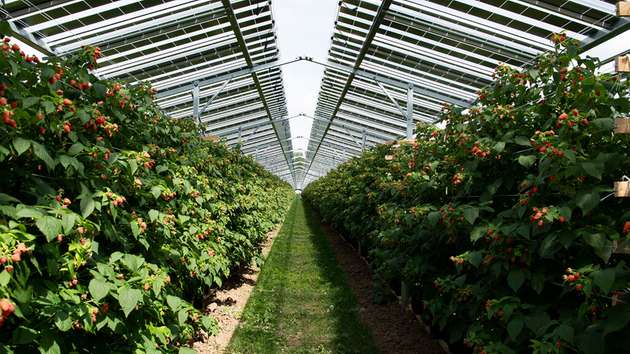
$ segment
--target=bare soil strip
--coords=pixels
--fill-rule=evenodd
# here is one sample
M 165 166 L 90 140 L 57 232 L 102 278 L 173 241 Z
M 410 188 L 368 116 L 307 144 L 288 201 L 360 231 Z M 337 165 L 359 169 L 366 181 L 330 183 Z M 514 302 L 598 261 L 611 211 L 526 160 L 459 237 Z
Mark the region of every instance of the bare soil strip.
M 394 301 L 384 304 L 377 304 L 372 301 L 374 295 L 373 276 L 371 271 L 355 250 L 337 233 L 328 225 L 322 224 L 323 229 L 335 253 L 340 268 L 346 273 L 348 284 L 356 297 L 360 307 L 360 318 L 364 325 L 370 329 L 377 346 L 382 353 L 403 354 L 411 353 L 428 354 L 445 354 L 440 344 L 429 335 L 413 313 L 401 306 L 398 302 Z
M 241 315 L 254 288 L 260 272 L 260 268 L 252 265 L 239 274 L 232 277 L 225 283 L 223 287 L 215 292 L 209 301 L 209 305 L 206 308 L 206 313 L 211 314 L 219 321 L 220 332 L 216 336 L 206 337 L 201 341 L 194 343 L 193 348 L 198 354 L 209 354 L 224 353 L 235 331 L 239 324 Z M 283 224 L 279 224 L 274 230 L 268 233 L 267 239 L 263 245 L 262 252 L 262 258 L 266 259 L 271 249 L 274 240 Z

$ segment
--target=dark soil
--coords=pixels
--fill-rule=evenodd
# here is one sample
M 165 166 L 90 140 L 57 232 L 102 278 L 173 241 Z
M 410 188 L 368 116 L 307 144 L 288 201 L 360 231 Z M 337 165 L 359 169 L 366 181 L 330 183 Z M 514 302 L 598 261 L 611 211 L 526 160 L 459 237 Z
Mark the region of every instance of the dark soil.
M 445 352 L 437 341 L 431 338 L 412 312 L 402 307 L 395 299 L 385 304 L 378 304 L 373 302 L 373 275 L 368 266 L 359 255 L 356 250 L 328 225 L 322 224 L 323 229 L 335 253 L 340 268 L 346 273 L 348 284 L 355 295 L 360 308 L 360 317 L 365 326 L 371 329 L 374 340 L 382 353 L 403 354 L 411 353 L 428 354 L 444 354 Z

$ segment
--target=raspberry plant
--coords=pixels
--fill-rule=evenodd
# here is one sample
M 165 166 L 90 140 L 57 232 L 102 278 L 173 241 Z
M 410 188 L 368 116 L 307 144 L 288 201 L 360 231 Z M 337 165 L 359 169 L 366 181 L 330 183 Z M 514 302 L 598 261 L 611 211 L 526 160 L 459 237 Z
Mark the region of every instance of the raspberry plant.
M 579 57 L 577 43 L 558 34 L 555 51 L 542 56 L 527 70 L 518 70 L 504 65 L 496 68 L 494 85 L 479 92 L 478 102 L 467 110 L 445 107 L 441 119 L 447 123 L 445 129 L 419 124 L 415 140 L 377 146 L 307 186 L 303 197 L 317 208 L 324 218 L 368 250 L 373 267 L 389 281 L 408 283 L 417 309 L 436 331 L 456 346 L 463 344 L 481 353 L 617 353 L 627 351 L 630 328 L 630 272 L 627 255 L 615 251 L 630 241 L 630 204 L 626 199 L 611 197 L 614 182 L 630 171 L 630 137 L 613 134 L 614 119 L 628 114 L 628 79 L 618 74 L 596 74 L 597 59 Z
M 251 159 L 218 143 L 208 142 L 197 136 L 198 128 L 190 120 L 173 120 L 164 116 L 153 102 L 153 90 L 147 85 L 128 86 L 96 78 L 92 73 L 100 54 L 99 48 L 85 48 L 81 53 L 66 60 L 51 58 L 45 63 L 32 56 L 27 56 L 5 36 L 0 53 L 0 111 L 4 120 L 0 125 L 0 347 L 1 353 L 138 352 L 186 352 L 185 348 L 202 330 L 211 334 L 218 328 L 215 319 L 202 313 L 204 297 L 212 287 L 220 286 L 236 267 L 249 264 L 257 255 L 266 233 L 282 218 L 292 193 L 290 186 L 266 171 Z

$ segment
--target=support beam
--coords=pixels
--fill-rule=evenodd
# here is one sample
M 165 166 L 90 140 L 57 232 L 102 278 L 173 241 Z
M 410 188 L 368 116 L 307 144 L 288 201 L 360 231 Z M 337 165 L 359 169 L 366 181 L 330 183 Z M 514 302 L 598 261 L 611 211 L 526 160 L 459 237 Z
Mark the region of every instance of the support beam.
M 374 38 L 388 10 L 392 3 L 392 0 L 383 0 L 379 7 L 361 48 L 357 56 L 352 72 L 350 73 L 345 85 L 341 92 L 337 103 L 330 116 L 331 122 L 327 124 L 325 131 L 317 145 L 306 173 L 310 170 L 312 163 L 315 159 L 318 151 L 330 126 L 341 106 L 356 74 L 354 72 L 360 68 L 362 62 L 365 57 Z
M 406 115 L 407 124 L 406 129 L 406 135 L 407 139 L 412 139 L 413 137 L 414 124 L 413 115 L 413 104 L 414 90 L 414 86 L 410 84 L 408 90 L 407 110 Z
M 251 70 L 254 66 L 245 41 L 239 25 L 238 20 L 235 14 L 230 0 L 221 0 L 227 17 L 231 25 L 232 30 L 240 47 L 248 68 Z M 274 117 L 273 118 L 256 72 L 251 72 L 251 76 L 252 78 L 268 117 L 270 121 L 273 121 Z M 275 126 L 276 125 L 272 125 L 274 131 L 282 150 L 285 154 L 286 162 L 291 170 L 294 178 L 292 161 L 286 155 L 284 144 L 281 140 L 280 135 Z
M 14 37 L 43 53 L 49 56 L 55 56 L 58 54 L 44 42 L 36 38 L 31 34 L 21 29 L 12 22 L 8 20 L 7 21 L 10 29 Z
M 389 99 L 394 105 L 401 113 L 404 116 L 406 116 L 406 114 L 405 110 L 402 109 L 398 103 L 393 97 L 386 89 L 382 83 L 378 81 L 376 81 L 376 82 L 383 92 Z
M 198 121 L 201 125 L 201 122 L 199 110 L 200 92 L 198 80 L 193 83 L 192 93 L 191 91 L 193 102 L 193 121 Z
M 207 110 L 209 106 L 225 88 L 231 81 L 231 79 L 227 79 L 229 80 L 226 80 L 215 94 L 210 98 L 208 100 L 204 106 L 199 113 L 199 116 L 203 115 L 203 113 Z M 198 86 L 198 84 L 200 83 L 196 82 Z

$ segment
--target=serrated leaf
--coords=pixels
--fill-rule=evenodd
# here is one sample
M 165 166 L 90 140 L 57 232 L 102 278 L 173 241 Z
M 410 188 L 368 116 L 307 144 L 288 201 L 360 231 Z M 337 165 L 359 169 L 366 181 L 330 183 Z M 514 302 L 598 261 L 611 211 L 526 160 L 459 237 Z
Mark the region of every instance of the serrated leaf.
M 61 220 L 51 216 L 45 215 L 37 220 L 36 225 L 41 232 L 45 235 L 48 242 L 49 242 L 56 238 L 56 236 L 62 232 L 62 224 Z
M 18 156 L 22 154 L 26 151 L 31 147 L 31 140 L 22 138 L 21 137 L 17 137 L 13 140 L 12 144 L 18 154 Z
M 29 108 L 37 104 L 40 100 L 40 98 L 38 97 L 27 97 L 22 100 L 22 107 L 25 109 Z
M 531 167 L 536 161 L 537 160 L 536 156 L 532 155 L 523 155 L 518 157 L 518 163 L 527 168 Z
M 68 311 L 64 309 L 60 309 L 62 310 L 57 311 L 55 315 L 55 325 L 63 332 L 69 331 L 72 327 L 72 319 L 69 315 Z
M 609 293 L 614 283 L 615 279 L 616 272 L 615 268 L 609 268 L 597 271 L 596 271 L 591 274 L 592 275 L 594 284 L 600 288 L 605 294 Z
M 479 208 L 473 207 L 465 207 L 463 210 L 463 214 L 465 219 L 471 224 L 475 224 L 474 223 L 479 216 Z
M 33 151 L 35 155 L 36 156 L 45 163 L 50 170 L 52 170 L 55 168 L 56 164 L 55 160 L 51 157 L 46 148 L 46 147 L 38 143 L 34 142 L 32 142 Z
M 598 255 L 604 262 L 608 262 L 612 252 L 613 243 L 604 234 L 596 233 L 591 233 L 583 236 L 584 241 L 592 247 L 596 255 Z
M 81 199 L 80 206 L 81 212 L 83 217 L 86 218 L 90 215 L 91 215 L 95 208 L 95 202 L 93 198 L 91 197 L 86 197 Z
M 555 331 L 560 338 L 565 341 L 569 343 L 573 343 L 574 337 L 574 331 L 573 327 L 570 326 L 565 324 L 560 324 L 556 329 Z
M 579 193 L 576 197 L 575 201 L 577 206 L 582 210 L 583 214 L 586 214 L 596 207 L 600 201 L 600 194 L 595 190 L 586 190 L 588 191 L 583 191 Z
M 62 227 L 65 234 L 67 234 L 73 230 L 75 224 L 78 219 L 78 217 L 76 214 L 72 213 L 73 214 L 67 214 L 63 215 L 62 220 Z
M 167 303 L 173 312 L 176 312 L 180 307 L 182 303 L 182 299 L 181 299 L 178 297 L 170 295 L 167 295 Z
M 148 214 L 151 222 L 155 222 L 158 218 L 159 214 L 160 213 L 156 210 L 153 209 L 149 211 Z
M 508 323 L 507 328 L 508 333 L 511 339 L 515 341 L 520 333 L 521 333 L 524 326 L 524 321 L 522 317 L 515 317 Z
M 506 143 L 501 141 L 496 143 L 493 148 L 496 152 L 500 152 L 499 153 L 504 151 Z
M 134 310 L 139 301 L 142 297 L 142 293 L 139 289 L 134 289 L 123 287 L 118 289 L 118 300 L 122 310 L 126 317 L 128 317 L 130 313 Z
M 5 287 L 10 282 L 11 278 L 11 274 L 5 270 L 1 272 L 0 273 L 0 286 Z
M 186 321 L 188 318 L 188 313 L 186 309 L 180 309 L 182 310 L 178 311 L 178 322 L 182 327 L 186 322 Z
M 507 279 L 508 285 L 516 292 L 519 290 L 523 283 L 525 279 L 525 275 L 523 271 L 519 269 L 512 269 L 509 273 Z
M 598 179 L 601 179 L 604 168 L 605 168 L 604 163 L 597 161 L 586 161 L 588 162 L 583 162 L 581 165 L 585 172 L 589 175 Z
M 514 142 L 519 145 L 524 146 L 531 146 L 530 140 L 526 137 L 522 136 L 517 136 L 514 138 Z
M 130 222 L 130 227 L 133 235 L 136 239 L 140 234 L 140 228 L 138 223 L 135 220 Z
M 85 147 L 83 144 L 79 143 L 75 143 L 68 149 L 67 153 L 72 156 L 74 156 L 84 151 Z
M 45 335 L 40 338 L 42 338 L 39 342 L 39 348 L 40 353 L 45 354 L 61 354 L 61 351 L 59 346 L 55 340 L 52 335 L 48 334 L 50 335 Z
M 89 282 L 88 289 L 94 300 L 98 302 L 107 296 L 109 292 L 110 286 L 106 281 L 94 278 Z

